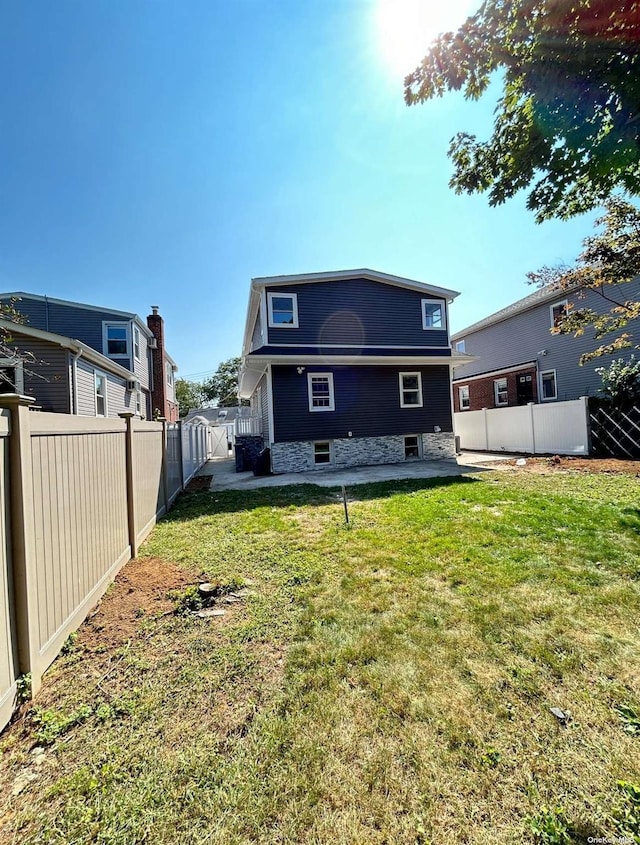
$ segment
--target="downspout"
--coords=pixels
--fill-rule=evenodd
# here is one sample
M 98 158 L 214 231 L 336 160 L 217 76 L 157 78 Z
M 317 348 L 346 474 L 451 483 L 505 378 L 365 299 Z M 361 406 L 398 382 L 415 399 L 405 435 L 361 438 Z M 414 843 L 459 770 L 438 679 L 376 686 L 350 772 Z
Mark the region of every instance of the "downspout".
M 72 413 L 77 416 L 78 413 L 78 403 L 77 380 L 77 362 L 82 354 L 82 349 L 78 348 L 73 357 L 72 366 L 72 391 L 73 395 L 72 408 Z

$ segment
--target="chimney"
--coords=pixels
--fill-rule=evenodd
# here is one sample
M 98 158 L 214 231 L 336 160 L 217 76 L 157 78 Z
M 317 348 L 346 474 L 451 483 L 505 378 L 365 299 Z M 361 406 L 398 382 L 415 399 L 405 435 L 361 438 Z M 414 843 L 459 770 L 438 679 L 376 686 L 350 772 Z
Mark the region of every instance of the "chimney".
M 147 316 L 147 325 L 154 336 L 156 341 L 156 349 L 151 348 L 152 372 L 151 409 L 152 418 L 156 416 L 156 412 L 169 420 L 170 416 L 166 393 L 165 354 L 164 349 L 164 324 L 157 305 L 151 305 L 152 313 Z

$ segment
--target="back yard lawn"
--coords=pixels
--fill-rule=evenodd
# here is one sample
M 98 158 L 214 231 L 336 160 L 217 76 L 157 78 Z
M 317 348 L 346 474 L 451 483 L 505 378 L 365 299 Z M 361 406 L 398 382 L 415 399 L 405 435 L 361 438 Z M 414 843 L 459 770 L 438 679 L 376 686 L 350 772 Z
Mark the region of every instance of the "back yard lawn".
M 348 528 L 336 493 L 313 487 L 279 488 L 250 493 L 187 494 L 144 546 L 142 558 L 128 566 L 97 612 L 48 673 L 40 698 L 0 739 L 0 841 L 27 843 L 184 843 L 326 845 L 588 842 L 590 837 L 623 837 L 640 843 L 640 481 L 631 477 L 566 473 L 542 475 L 491 472 L 473 478 L 404 482 L 353 488 Z M 219 599 L 226 615 L 201 619 L 189 612 L 194 585 L 203 576 L 240 596 L 230 603 Z M 549 711 L 552 706 L 565 711 L 566 724 Z

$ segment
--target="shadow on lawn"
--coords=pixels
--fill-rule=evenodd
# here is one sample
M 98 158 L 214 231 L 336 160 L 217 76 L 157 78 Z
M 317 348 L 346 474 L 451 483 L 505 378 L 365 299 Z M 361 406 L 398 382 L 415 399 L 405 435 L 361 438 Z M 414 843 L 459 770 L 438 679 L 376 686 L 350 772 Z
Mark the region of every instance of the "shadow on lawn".
M 341 501 L 341 487 L 328 488 L 310 484 L 278 487 L 262 488 L 249 491 L 227 491 L 184 493 L 178 499 L 175 506 L 164 519 L 173 522 L 187 521 L 206 514 L 239 512 L 265 508 L 324 506 Z M 464 475 L 438 478 L 393 480 L 348 486 L 346 490 L 348 502 L 363 501 L 419 491 L 461 485 L 475 484 L 478 480 Z

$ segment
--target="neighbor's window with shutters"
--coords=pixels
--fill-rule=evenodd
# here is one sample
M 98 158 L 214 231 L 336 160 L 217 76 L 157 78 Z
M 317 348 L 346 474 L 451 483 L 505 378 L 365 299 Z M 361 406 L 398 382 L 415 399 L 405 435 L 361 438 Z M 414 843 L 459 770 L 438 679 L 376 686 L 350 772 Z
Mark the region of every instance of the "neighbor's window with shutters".
M 496 407 L 508 405 L 508 387 L 506 378 L 502 378 L 494 381 L 494 398 Z
M 95 371 L 95 398 L 96 416 L 107 417 L 107 377 L 102 373 Z
M 423 403 L 422 397 L 421 372 L 409 372 L 399 374 L 400 386 L 400 404 L 402 408 L 422 407 Z
M 331 411 L 335 410 L 333 375 L 332 373 L 308 373 L 308 385 L 309 407 L 309 411 Z

